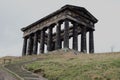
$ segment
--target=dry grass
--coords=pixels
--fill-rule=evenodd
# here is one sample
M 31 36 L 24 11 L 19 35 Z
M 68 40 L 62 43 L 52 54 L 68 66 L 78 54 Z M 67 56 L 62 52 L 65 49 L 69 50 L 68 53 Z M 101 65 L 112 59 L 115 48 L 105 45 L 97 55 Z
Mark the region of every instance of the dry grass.
M 37 59 L 40 61 L 33 62 L 32 64 L 26 64 L 26 68 L 34 72 L 38 71 L 38 74 L 42 74 L 43 76 L 48 78 L 50 80 L 120 80 L 120 52 L 112 53 L 105 53 L 99 54 L 101 53 L 91 54 L 85 54 L 81 53 L 71 50 L 58 50 L 56 51 L 50 52 L 47 54 L 34 55 L 30 56 L 18 57 L 12 57 L 8 56 L 6 57 L 0 58 L 0 64 L 2 64 L 4 59 L 12 59 L 12 63 L 16 63 L 22 61 L 20 62 L 27 61 Z M 40 69 L 40 73 L 39 71 Z
M 120 76 L 119 78 L 120 72 L 120 53 L 112 53 L 94 54 L 85 54 L 74 52 L 76 51 L 71 51 L 64 52 L 66 51 L 55 51 L 51 54 L 41 55 L 37 57 L 41 58 L 39 57 L 44 57 L 44 60 L 37 61 L 31 64 L 26 65 L 26 67 L 29 71 L 30 70 L 34 72 L 34 71 L 38 70 L 42 71 L 42 73 L 42 74 L 50 80 L 120 80 Z M 39 72 L 40 74 L 41 74 L 41 72 Z
M 95 60 L 100 61 L 110 59 L 116 59 L 120 58 L 120 52 L 110 53 L 103 53 L 89 54 L 85 54 L 73 51 L 74 50 L 68 50 L 66 53 L 65 50 L 58 50 L 56 51 L 50 52 L 47 54 L 34 55 L 30 56 L 19 57 L 9 56 L 4 57 L 0 58 L 0 64 L 2 64 L 5 58 L 6 59 L 11 59 L 13 63 L 14 62 L 25 61 L 34 59 L 38 59 L 41 58 L 39 59 L 44 58 L 42 59 L 47 58 L 48 58 L 49 55 L 49 58 L 63 58 L 67 59 L 78 58 L 83 61 L 93 60 L 97 61 Z

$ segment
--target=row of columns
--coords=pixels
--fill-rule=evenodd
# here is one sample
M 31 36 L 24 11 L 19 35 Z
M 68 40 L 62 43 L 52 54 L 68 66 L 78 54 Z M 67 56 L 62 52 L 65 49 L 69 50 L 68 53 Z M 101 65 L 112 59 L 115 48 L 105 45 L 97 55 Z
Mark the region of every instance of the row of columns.
M 37 54 L 38 46 L 38 33 L 40 36 L 39 35 L 40 39 L 40 53 L 44 53 L 45 39 L 45 30 L 47 30 L 43 28 L 43 29 L 39 31 L 39 33 L 37 32 L 32 35 L 29 36 L 28 49 L 27 48 L 27 39 L 28 38 L 24 37 L 23 49 L 22 54 L 25 55 L 26 55 L 27 52 L 28 55 Z M 47 42 L 47 50 L 50 51 L 57 49 L 61 49 L 62 47 L 61 32 L 61 26 L 62 22 L 58 22 L 60 23 L 57 23 L 56 30 L 56 35 L 55 42 L 53 42 L 53 35 L 52 37 L 53 33 L 52 34 L 53 27 L 56 25 L 52 25 L 48 27 L 48 31 Z M 64 39 L 63 37 L 64 45 L 63 44 L 64 48 L 69 48 L 69 25 L 70 27 L 69 22 L 69 21 L 70 20 L 66 19 L 64 21 Z M 73 48 L 74 50 L 78 50 L 78 27 L 79 27 L 77 23 L 73 22 L 72 21 L 73 27 Z M 87 52 L 86 35 L 86 27 L 82 27 L 81 30 L 82 30 L 81 33 L 81 52 L 87 53 L 85 52 Z M 92 30 L 90 31 L 89 32 L 89 51 L 90 53 L 94 53 L 94 41 L 93 30 Z

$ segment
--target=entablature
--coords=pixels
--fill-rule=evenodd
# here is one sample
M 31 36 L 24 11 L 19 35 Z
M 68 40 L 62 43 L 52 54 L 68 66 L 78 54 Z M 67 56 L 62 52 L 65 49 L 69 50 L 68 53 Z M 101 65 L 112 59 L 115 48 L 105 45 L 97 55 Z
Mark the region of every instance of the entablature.
M 94 29 L 93 24 L 91 21 L 85 18 L 81 15 L 70 10 L 66 10 L 62 12 L 61 12 L 58 14 L 54 16 L 52 16 L 52 17 L 45 20 L 31 27 L 30 27 L 23 31 L 24 33 L 23 37 L 27 36 L 39 30 L 42 30 L 43 28 L 47 28 L 53 24 L 57 24 L 58 22 L 63 21 L 66 19 L 68 19 L 72 22 L 73 21 L 79 24 L 87 27 L 92 28 Z

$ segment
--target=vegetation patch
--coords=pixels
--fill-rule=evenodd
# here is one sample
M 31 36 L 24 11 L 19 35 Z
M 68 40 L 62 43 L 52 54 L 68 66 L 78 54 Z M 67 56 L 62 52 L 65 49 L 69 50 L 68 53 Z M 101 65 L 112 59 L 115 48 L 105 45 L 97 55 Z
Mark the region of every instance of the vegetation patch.
M 91 55 L 85 54 L 81 54 L 75 55 L 72 53 L 68 53 L 64 54 L 49 54 L 41 55 L 41 58 L 43 55 L 45 59 L 36 61 L 32 63 L 28 64 L 25 65 L 25 68 L 32 72 L 37 73 L 47 78 L 49 79 L 47 80 L 120 80 L 120 53 L 115 53 L 99 54 L 89 54 Z

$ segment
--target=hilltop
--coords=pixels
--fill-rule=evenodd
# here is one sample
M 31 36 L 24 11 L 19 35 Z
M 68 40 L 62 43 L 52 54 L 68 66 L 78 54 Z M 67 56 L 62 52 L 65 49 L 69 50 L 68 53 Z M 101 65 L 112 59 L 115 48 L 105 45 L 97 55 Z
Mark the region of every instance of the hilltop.
M 119 52 L 115 53 L 111 53 L 95 54 L 85 54 L 81 53 L 71 50 L 57 50 L 59 51 L 54 51 L 47 54 L 36 55 L 23 57 L 16 58 L 16 59 L 17 60 L 13 59 L 13 64 L 15 64 L 21 62 L 32 60 L 34 60 L 33 62 L 27 63 L 23 65 L 24 68 L 30 71 L 39 75 L 41 75 L 49 80 L 120 80 L 120 54 Z
M 120 78 L 120 53 L 114 53 L 98 54 L 81 54 L 77 53 L 76 56 L 74 53 L 76 52 L 71 51 L 69 52 L 58 54 L 54 53 L 54 54 L 45 55 L 43 56 L 47 59 L 43 60 L 40 60 L 26 65 L 26 68 L 31 71 L 42 75 L 50 80 L 119 80 Z

